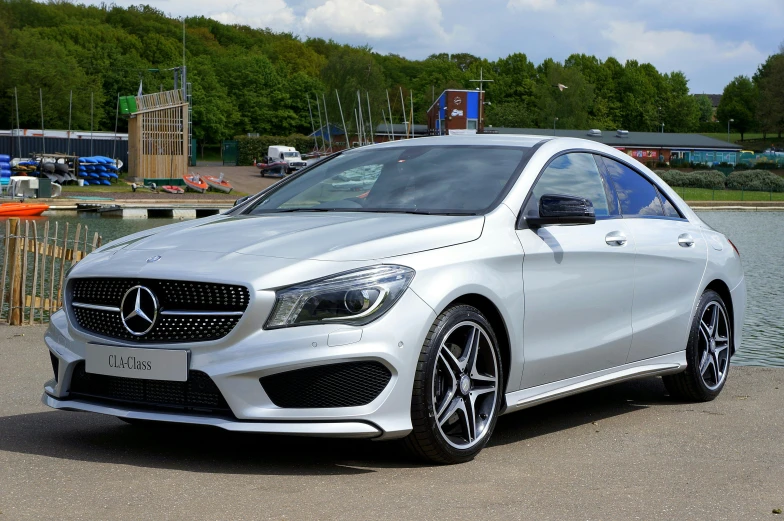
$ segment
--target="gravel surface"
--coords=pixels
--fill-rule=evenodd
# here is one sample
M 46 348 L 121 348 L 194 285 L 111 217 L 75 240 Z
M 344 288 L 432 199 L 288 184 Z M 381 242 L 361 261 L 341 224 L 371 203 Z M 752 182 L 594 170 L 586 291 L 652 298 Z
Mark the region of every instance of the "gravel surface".
M 686 520 L 776 520 L 773 510 L 784 507 L 784 369 L 732 368 L 726 389 L 716 401 L 703 404 L 676 403 L 667 398 L 660 379 L 652 378 L 621 384 L 502 417 L 489 445 L 475 461 L 457 466 L 426 466 L 412 461 L 395 443 L 279 437 L 231 433 L 209 428 L 165 427 L 139 428 L 107 416 L 49 410 L 39 402 L 43 382 L 52 375 L 42 338 L 44 327 L 0 328 L 0 520 L 68 519 L 73 520 L 120 519 L 269 519 L 276 520 L 377 519 Z

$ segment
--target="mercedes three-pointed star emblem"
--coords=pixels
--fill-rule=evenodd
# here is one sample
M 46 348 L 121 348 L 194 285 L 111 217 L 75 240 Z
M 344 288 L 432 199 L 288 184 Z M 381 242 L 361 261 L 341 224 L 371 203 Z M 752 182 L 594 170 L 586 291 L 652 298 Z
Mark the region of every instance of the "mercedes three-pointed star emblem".
M 152 291 L 144 286 L 138 285 L 129 289 L 125 294 L 121 303 L 121 319 L 126 329 L 133 335 L 138 336 L 142 336 L 149 332 L 154 326 L 158 314 L 159 306 L 158 300 Z

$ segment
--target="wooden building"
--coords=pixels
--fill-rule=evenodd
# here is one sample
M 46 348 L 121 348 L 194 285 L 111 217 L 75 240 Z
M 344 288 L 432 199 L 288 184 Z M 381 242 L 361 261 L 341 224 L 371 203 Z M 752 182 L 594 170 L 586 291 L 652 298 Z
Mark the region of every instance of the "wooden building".
M 188 141 L 188 104 L 182 99 L 182 90 L 170 90 L 136 97 L 136 111 L 130 114 L 128 138 L 128 169 L 130 178 L 143 179 L 179 179 L 187 173 L 189 152 Z

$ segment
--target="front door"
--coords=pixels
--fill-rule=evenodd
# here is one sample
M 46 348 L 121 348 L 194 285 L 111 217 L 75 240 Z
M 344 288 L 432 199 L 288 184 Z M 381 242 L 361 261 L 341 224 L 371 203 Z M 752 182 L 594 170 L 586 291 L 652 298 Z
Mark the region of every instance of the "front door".
M 635 248 L 633 236 L 619 213 L 614 196 L 600 173 L 595 157 L 588 153 L 568 153 L 555 158 L 538 179 L 524 210 L 524 216 L 538 215 L 538 200 L 544 194 L 572 195 L 591 199 L 598 219 L 595 224 L 569 226 L 547 225 L 537 229 L 522 229 L 517 232 L 524 249 L 523 273 L 525 301 L 524 334 L 525 365 L 521 388 L 528 388 L 594 372 L 624 364 L 630 348 L 632 335 L 631 316 L 633 295 Z

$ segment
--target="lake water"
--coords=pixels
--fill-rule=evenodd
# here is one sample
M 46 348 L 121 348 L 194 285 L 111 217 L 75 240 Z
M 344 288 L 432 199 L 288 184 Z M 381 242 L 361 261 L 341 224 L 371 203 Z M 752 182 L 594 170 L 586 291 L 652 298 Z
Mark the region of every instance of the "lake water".
M 784 212 L 738 212 L 700 211 L 699 216 L 711 226 L 725 234 L 734 242 L 740 251 L 745 272 L 748 291 L 748 301 L 742 346 L 733 359 L 735 365 L 784 366 Z M 58 216 L 51 218 L 61 223 L 70 221 L 72 229 L 77 222 L 102 235 L 104 244 L 111 240 L 142 230 L 174 223 L 179 221 L 171 219 L 118 219 L 94 217 L 66 217 Z
M 703 211 L 698 215 L 712 227 L 728 236 L 739 249 L 746 278 L 748 300 L 741 348 L 733 358 L 733 365 L 746 365 L 784 366 L 784 212 L 735 212 Z

